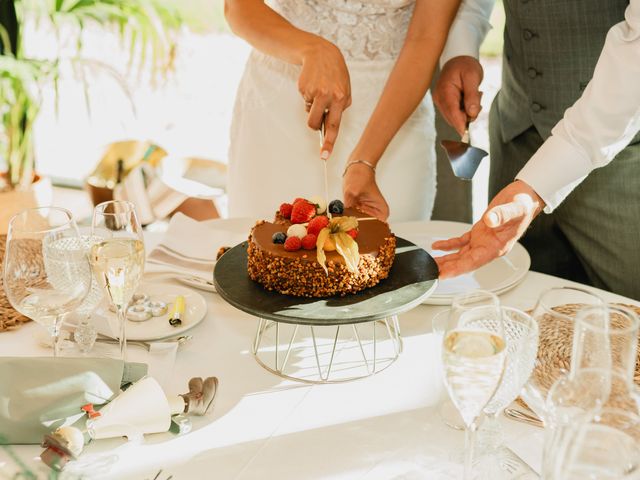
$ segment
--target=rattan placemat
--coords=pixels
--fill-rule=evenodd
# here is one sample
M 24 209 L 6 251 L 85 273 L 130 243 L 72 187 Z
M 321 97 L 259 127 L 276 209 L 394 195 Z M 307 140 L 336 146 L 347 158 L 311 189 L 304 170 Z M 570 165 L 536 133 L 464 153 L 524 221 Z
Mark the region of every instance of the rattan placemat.
M 22 315 L 11 306 L 5 294 L 3 280 L 3 266 L 6 243 L 6 235 L 0 235 L 0 332 L 16 328 L 30 320 L 30 319 Z
M 551 315 L 548 322 L 540 322 L 538 357 L 539 361 L 531 375 L 537 376 L 537 383 L 548 390 L 557 379 L 560 369 L 569 370 L 572 351 L 573 337 L 573 323 L 559 323 L 551 321 Z M 584 305 L 580 304 L 567 304 L 553 308 L 557 312 L 574 318 L 576 314 Z M 635 383 L 640 386 L 640 349 L 636 363 L 634 378 Z M 635 312 L 640 316 L 640 307 L 630 305 L 618 304 Z M 524 406 L 528 407 L 522 399 L 518 397 L 517 402 Z M 628 403 L 622 400 L 615 403 Z M 613 396 L 618 392 L 612 392 Z

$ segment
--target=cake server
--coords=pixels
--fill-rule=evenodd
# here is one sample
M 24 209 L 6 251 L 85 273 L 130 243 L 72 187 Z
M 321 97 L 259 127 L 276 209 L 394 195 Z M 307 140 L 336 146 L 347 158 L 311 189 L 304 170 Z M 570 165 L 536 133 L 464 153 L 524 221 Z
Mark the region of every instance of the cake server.
M 476 172 L 483 158 L 487 156 L 487 152 L 470 144 L 469 125 L 469 121 L 467 121 L 464 133 L 460 141 L 448 140 L 442 140 L 440 143 L 450 161 L 454 175 L 459 178 L 466 180 L 471 180 Z
M 324 183 L 325 195 L 326 213 L 329 219 L 333 218 L 329 210 L 328 187 L 328 181 L 327 160 L 322 158 L 321 159 L 323 163 L 324 171 Z M 327 111 L 325 111 L 323 115 L 321 120 L 321 124 L 319 130 L 320 142 L 320 146 L 321 150 L 324 145 L 325 135 L 325 122 Z

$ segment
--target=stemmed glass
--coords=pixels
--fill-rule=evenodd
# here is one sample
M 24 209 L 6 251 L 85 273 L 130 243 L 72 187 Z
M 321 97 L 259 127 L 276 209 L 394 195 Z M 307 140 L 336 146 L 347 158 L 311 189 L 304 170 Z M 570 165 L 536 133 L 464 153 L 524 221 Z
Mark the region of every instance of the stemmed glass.
M 500 305 L 498 297 L 494 294 L 488 291 L 480 290 L 474 290 L 453 297 L 451 308 L 448 312 L 449 317 L 453 322 L 465 312 L 477 307 L 484 306 L 489 306 L 497 310 Z M 459 430 L 465 429 L 465 424 L 458 410 L 448 397 L 442 404 L 439 411 L 440 416 L 446 425 L 452 428 Z M 444 318 L 443 314 L 438 316 L 438 321 L 434 317 L 433 329 L 434 333 L 443 335 L 445 331 L 447 323 L 450 319 Z
M 560 480 L 578 480 L 587 479 L 636 480 L 640 478 L 640 417 L 635 412 L 613 408 L 605 408 L 588 421 L 579 424 L 573 428 L 573 434 L 570 440 L 565 443 L 558 454 L 558 461 L 552 478 Z
M 91 248 L 90 259 L 92 268 L 97 281 L 105 290 L 107 297 L 115 309 L 118 322 L 119 334 L 120 355 L 122 359 L 126 359 L 126 316 L 128 307 L 144 272 L 145 253 L 141 226 L 137 218 L 133 204 L 125 201 L 109 201 L 97 205 L 94 210 L 91 236 L 94 242 Z
M 543 461 L 543 473 L 550 478 L 561 478 L 559 471 L 566 460 L 564 452 L 576 442 L 576 426 L 591 421 L 606 409 L 614 409 L 638 412 L 637 389 L 633 383 L 638 339 L 639 321 L 634 311 L 615 305 L 585 308 L 576 315 L 570 372 L 557 380 L 549 391 L 546 404 L 546 434 Z
M 482 412 L 494 394 L 502 378 L 505 364 L 506 350 L 501 310 L 485 306 L 467 310 L 459 316 L 451 316 L 443 338 L 442 357 L 444 375 L 444 381 L 452 401 L 462 416 L 466 428 L 465 447 L 464 478 L 471 479 L 471 470 L 474 453 L 475 435 Z
M 569 363 L 571 358 L 572 344 L 568 339 L 573 338 L 574 325 L 575 321 L 572 316 L 561 312 L 558 307 L 568 305 L 579 306 L 576 308 L 599 307 L 605 306 L 603 300 L 593 293 L 583 289 L 568 287 L 560 287 L 547 290 L 540 297 L 533 311 L 532 315 L 538 326 L 539 336 L 547 342 L 555 342 L 554 348 L 543 348 L 543 342 L 539 343 L 533 371 L 522 392 L 522 396 L 526 404 L 545 422 L 546 404 L 548 392 L 556 380 L 569 372 Z
M 524 312 L 510 307 L 500 307 L 506 343 L 506 363 L 504 375 L 494 395 L 484 409 L 485 419 L 478 433 L 479 448 L 488 454 L 493 467 L 499 465 L 498 456 L 503 443 L 501 427 L 498 418 L 499 414 L 516 399 L 532 372 L 538 348 L 538 327 L 533 318 Z M 501 476 L 501 471 L 494 471 L 488 478 L 497 478 Z
M 13 307 L 21 313 L 47 328 L 53 340 L 53 357 L 57 357 L 59 353 L 59 335 L 64 316 L 79 306 L 87 294 L 91 283 L 91 272 L 86 252 L 83 248 L 79 232 L 70 212 L 64 209 L 55 207 L 41 207 L 23 211 L 12 218 L 9 225 L 4 266 L 4 283 L 7 296 Z

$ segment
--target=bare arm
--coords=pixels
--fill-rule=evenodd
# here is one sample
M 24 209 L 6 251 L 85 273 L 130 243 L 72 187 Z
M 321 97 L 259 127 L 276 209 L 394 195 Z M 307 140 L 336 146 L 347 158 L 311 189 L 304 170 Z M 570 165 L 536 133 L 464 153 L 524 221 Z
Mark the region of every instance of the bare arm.
M 329 157 L 338 134 L 342 113 L 351 103 L 350 79 L 347 67 L 340 50 L 333 44 L 320 36 L 298 29 L 260 0 L 225 0 L 225 16 L 233 32 L 247 41 L 256 49 L 286 62 L 302 66 L 297 88 L 302 96 L 301 108 L 307 105 L 309 127 L 317 130 L 320 126 L 324 114 L 327 110 L 325 142 L 321 154 L 324 159 Z
M 363 160 L 375 166 L 395 135 L 419 104 L 428 90 L 433 74 L 446 41 L 449 30 L 461 0 L 417 0 L 404 44 L 375 109 L 357 145 L 351 155 L 350 160 Z M 377 187 L 372 169 L 363 163 L 348 165 L 343 185 L 346 206 L 354 206 L 383 220 L 388 216 L 388 208 Z
M 318 36 L 295 27 L 261 0 L 225 0 L 224 9 L 225 16 L 233 32 L 259 50 L 269 55 L 293 64 L 302 65 L 305 54 L 310 49 L 317 48 L 324 43 L 328 43 Z
M 376 107 L 352 155 L 353 159 L 361 159 L 376 164 L 395 135 L 419 104 L 428 90 L 434 71 L 447 38 L 449 28 L 455 16 L 460 0 L 417 0 L 413 15 L 403 47 Z

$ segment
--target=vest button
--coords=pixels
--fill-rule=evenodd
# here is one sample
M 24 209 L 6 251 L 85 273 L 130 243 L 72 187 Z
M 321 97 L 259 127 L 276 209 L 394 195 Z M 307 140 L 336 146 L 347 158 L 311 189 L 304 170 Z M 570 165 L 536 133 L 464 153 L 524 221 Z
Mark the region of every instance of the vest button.
M 535 33 L 528 29 L 524 29 L 526 30 L 523 30 L 523 36 L 524 40 L 529 41 L 535 36 Z
M 529 69 L 528 67 L 527 73 L 529 78 L 534 79 L 540 74 L 535 68 L 531 67 Z
M 533 102 L 531 105 L 531 110 L 535 113 L 536 113 L 540 112 L 543 108 L 544 107 L 540 104 L 536 102 Z

